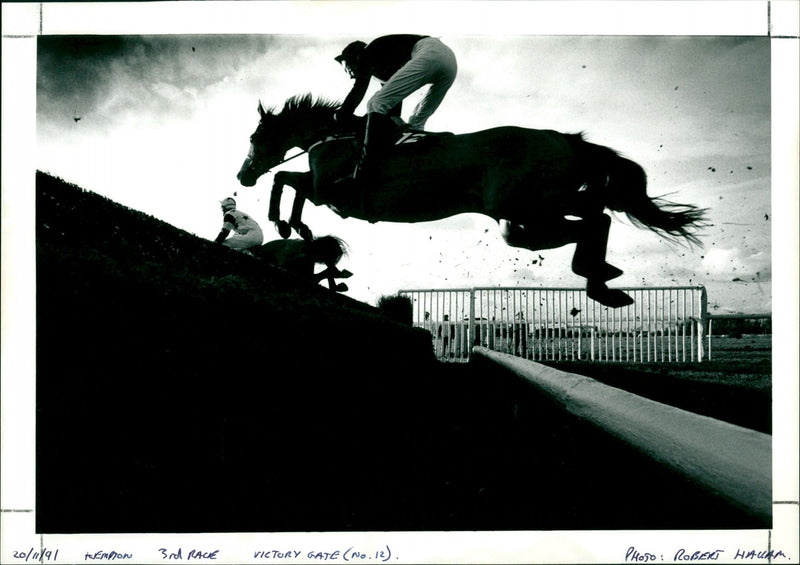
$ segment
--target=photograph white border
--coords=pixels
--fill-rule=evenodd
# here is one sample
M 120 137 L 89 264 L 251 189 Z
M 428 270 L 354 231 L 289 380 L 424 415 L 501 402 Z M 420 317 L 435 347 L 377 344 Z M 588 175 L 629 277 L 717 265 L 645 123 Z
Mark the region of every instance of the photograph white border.
M 673 1 L 527 1 L 501 2 L 484 1 L 401 2 L 219 2 L 3 3 L 2 86 L 2 472 L 0 479 L 2 542 L 0 561 L 7 563 L 39 562 L 84 563 L 86 554 L 100 550 L 134 554 L 136 563 L 164 563 L 160 548 L 184 548 L 184 563 L 189 550 L 218 551 L 215 563 L 265 563 L 266 559 L 254 559 L 255 550 L 301 550 L 300 558 L 268 560 L 287 563 L 308 563 L 308 551 L 338 552 L 341 561 L 347 549 L 372 554 L 389 549 L 392 563 L 625 563 L 627 548 L 634 546 L 671 562 L 680 548 L 689 552 L 723 550 L 730 560 L 738 548 L 781 551 L 789 558 L 772 562 L 798 562 L 798 550 L 798 244 L 798 4 L 797 0 Z M 773 529 L 724 531 L 417 532 L 53 535 L 35 534 L 35 267 L 36 37 L 43 34 L 124 34 L 227 33 L 340 35 L 363 34 L 366 26 L 369 36 L 398 32 L 529 35 L 711 35 L 770 36 L 772 49 L 773 357 Z

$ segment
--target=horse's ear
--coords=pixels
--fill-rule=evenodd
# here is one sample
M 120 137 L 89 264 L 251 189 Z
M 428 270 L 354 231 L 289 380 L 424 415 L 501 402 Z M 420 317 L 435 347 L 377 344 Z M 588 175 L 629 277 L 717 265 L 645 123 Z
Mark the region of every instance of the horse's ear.
M 261 101 L 262 100 L 259 100 L 258 109 L 259 113 L 262 118 L 266 116 L 267 112 L 265 110 Z

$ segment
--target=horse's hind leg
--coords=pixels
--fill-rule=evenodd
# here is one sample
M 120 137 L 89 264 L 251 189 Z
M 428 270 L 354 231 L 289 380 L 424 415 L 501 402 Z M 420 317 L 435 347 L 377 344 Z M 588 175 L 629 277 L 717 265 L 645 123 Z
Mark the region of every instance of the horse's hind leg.
M 629 305 L 633 303 L 633 299 L 622 291 L 608 288 L 605 282 L 621 275 L 623 271 L 606 262 L 605 258 L 606 254 L 611 220 L 607 214 L 601 214 L 590 219 L 581 220 L 580 232 L 573 258 L 572 265 L 573 272 L 587 279 L 587 296 L 607 306 L 615 308 Z
M 550 222 L 545 225 L 537 223 L 535 230 L 526 225 L 511 222 L 507 220 L 499 220 L 500 233 L 507 244 L 513 247 L 525 248 L 533 251 L 557 248 L 577 241 L 577 232 L 573 224 L 577 223 L 564 219 L 560 219 L 554 222 Z
M 610 219 L 607 215 L 603 214 L 590 219 L 572 220 L 560 218 L 545 225 L 538 224 L 534 230 L 522 225 L 500 220 L 501 233 L 507 243 L 512 246 L 536 250 L 556 248 L 571 243 L 577 243 L 572 265 L 573 271 L 587 279 L 587 296 L 609 307 L 618 307 L 631 304 L 633 300 L 624 292 L 608 288 L 605 282 L 621 275 L 623 271 L 605 262 Z
M 574 273 L 589 279 L 600 280 L 604 282 L 621 276 L 623 271 L 606 262 L 606 258 L 608 239 L 611 222 L 611 218 L 605 214 L 601 214 L 593 218 L 581 220 L 577 243 L 572 262 L 572 269 Z

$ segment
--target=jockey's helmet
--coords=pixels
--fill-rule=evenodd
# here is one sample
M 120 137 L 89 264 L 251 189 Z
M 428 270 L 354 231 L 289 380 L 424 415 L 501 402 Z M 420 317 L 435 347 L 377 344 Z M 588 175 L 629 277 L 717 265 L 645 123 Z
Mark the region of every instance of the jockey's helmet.
M 222 210 L 224 211 L 228 211 L 236 208 L 236 203 L 234 199 L 230 197 L 229 197 L 227 198 L 226 198 L 220 202 Z
M 340 63 L 344 62 L 351 63 L 357 62 L 360 55 L 366 46 L 366 44 L 362 41 L 353 41 L 344 48 L 341 54 L 335 57 L 335 60 Z

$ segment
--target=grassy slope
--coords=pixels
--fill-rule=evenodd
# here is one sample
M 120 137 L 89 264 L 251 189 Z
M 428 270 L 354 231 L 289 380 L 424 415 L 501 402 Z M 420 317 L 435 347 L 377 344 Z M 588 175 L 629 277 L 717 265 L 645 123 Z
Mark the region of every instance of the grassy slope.
M 332 457 L 331 448 L 347 438 L 367 457 L 383 441 L 394 439 L 409 453 L 415 449 L 404 437 L 408 430 L 393 425 L 403 405 L 436 367 L 426 334 L 387 320 L 375 309 L 183 231 L 41 173 L 37 177 L 37 319 L 38 453 L 41 501 L 48 501 L 48 493 L 67 500 L 39 516 L 45 528 L 49 517 L 57 524 L 78 507 L 90 508 L 117 491 L 128 502 L 141 497 L 141 491 L 162 494 L 177 483 L 193 484 L 192 479 L 176 473 L 197 462 L 197 485 L 228 472 L 257 472 L 247 462 L 266 437 L 276 438 L 276 430 L 289 430 L 256 458 L 260 463 L 273 457 L 287 461 L 275 481 L 301 480 L 314 458 Z M 91 496 L 69 485 L 90 483 L 104 487 Z M 358 357 L 347 354 L 356 342 L 362 348 Z
M 433 360 L 429 335 L 384 319 L 375 309 L 187 233 L 44 174 L 37 175 L 37 530 L 49 532 L 126 531 L 214 531 L 588 529 L 752 527 L 759 526 L 591 430 L 566 418 L 547 403 L 526 397 L 525 387 L 479 368 L 445 366 Z M 641 509 L 646 498 L 652 511 Z

